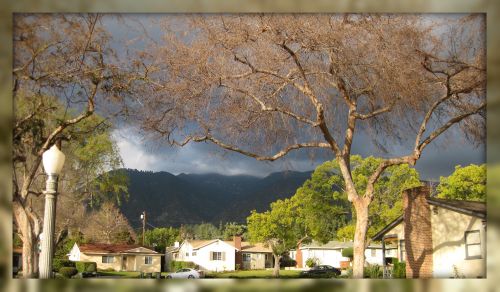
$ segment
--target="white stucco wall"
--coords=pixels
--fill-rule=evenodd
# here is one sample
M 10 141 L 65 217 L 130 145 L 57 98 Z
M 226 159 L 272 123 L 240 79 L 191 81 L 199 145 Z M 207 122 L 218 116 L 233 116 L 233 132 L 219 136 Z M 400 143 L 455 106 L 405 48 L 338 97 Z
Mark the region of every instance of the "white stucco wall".
M 188 242 L 184 242 L 181 246 L 179 250 L 179 257 L 175 260 L 182 261 L 189 261 L 193 262 L 198 265 L 200 270 L 211 271 L 230 271 L 235 270 L 235 248 L 232 246 L 222 241 L 218 240 L 210 244 L 195 250 L 193 248 Z M 225 253 L 225 260 L 211 260 L 211 252 L 220 252 Z M 197 253 L 194 257 L 193 255 L 193 251 Z M 186 257 L 186 253 L 188 254 Z
M 485 257 L 486 259 L 485 248 L 485 231 L 483 227 L 482 219 L 452 211 L 447 209 L 435 206 L 432 206 L 431 217 L 433 241 L 433 276 L 437 278 L 462 277 L 473 278 L 486 276 Z M 482 259 L 466 259 L 464 232 L 472 230 L 480 230 Z

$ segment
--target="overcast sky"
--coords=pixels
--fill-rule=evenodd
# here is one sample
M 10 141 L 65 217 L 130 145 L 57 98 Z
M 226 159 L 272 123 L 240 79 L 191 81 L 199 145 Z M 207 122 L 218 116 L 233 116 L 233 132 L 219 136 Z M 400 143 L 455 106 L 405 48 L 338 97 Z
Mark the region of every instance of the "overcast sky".
M 235 153 L 222 150 L 209 143 L 190 143 L 183 147 L 173 147 L 155 144 L 145 141 L 139 133 L 129 128 L 116 129 L 113 134 L 118 146 L 126 168 L 154 171 L 166 171 L 174 174 L 185 173 L 218 173 L 228 175 L 246 174 L 256 176 L 265 176 L 273 172 L 288 170 L 303 171 L 312 170 L 321 163 L 334 157 L 326 150 L 317 150 L 312 158 L 306 151 L 295 151 L 282 160 L 271 162 L 263 162 Z M 426 148 L 416 166 L 422 179 L 438 180 L 440 176 L 446 176 L 452 173 L 457 164 L 464 166 L 473 163 L 478 164 L 485 163 L 485 146 L 474 147 L 469 143 L 456 131 L 452 131 L 447 137 L 440 137 Z M 383 155 L 390 156 L 405 154 L 404 150 L 393 147 L 389 148 L 389 153 L 385 154 L 379 151 L 370 143 L 370 139 L 358 133 L 353 142 L 353 154 L 359 154 L 365 157 L 370 155 L 379 156 Z
M 287 155 L 284 159 L 273 162 L 261 162 L 243 155 L 222 150 L 214 145 L 207 143 L 191 143 L 181 148 L 155 144 L 144 140 L 138 132 L 125 126 L 114 131 L 113 135 L 117 143 L 126 168 L 155 171 L 166 171 L 174 174 L 185 173 L 207 173 L 214 172 L 229 175 L 245 174 L 257 176 L 265 176 L 273 172 L 287 170 L 305 171 L 312 170 L 323 162 L 333 158 L 331 152 L 323 150 L 316 150 L 312 159 L 307 151 L 300 150 Z M 425 149 L 422 156 L 416 166 L 422 179 L 438 180 L 440 176 L 446 176 L 452 173 L 456 165 L 480 164 L 485 162 L 485 146 L 475 147 L 468 143 L 459 131 L 455 131 L 456 125 L 450 129 L 445 137 L 439 137 Z M 115 22 L 112 18 L 104 23 L 116 39 L 126 38 L 131 39 L 143 33 L 141 26 L 137 25 L 139 20 L 152 38 L 159 38 L 161 34 L 158 23 L 154 21 L 162 15 L 147 15 L 133 14 L 127 16 L 125 22 Z M 359 154 L 365 157 L 370 155 L 391 157 L 409 154 L 411 149 L 398 145 L 383 145 L 389 149 L 388 153 L 380 152 L 362 132 L 357 131 L 353 144 L 352 154 Z M 442 19 L 443 15 L 434 15 L 433 19 L 437 16 Z M 446 17 L 454 17 L 452 14 Z

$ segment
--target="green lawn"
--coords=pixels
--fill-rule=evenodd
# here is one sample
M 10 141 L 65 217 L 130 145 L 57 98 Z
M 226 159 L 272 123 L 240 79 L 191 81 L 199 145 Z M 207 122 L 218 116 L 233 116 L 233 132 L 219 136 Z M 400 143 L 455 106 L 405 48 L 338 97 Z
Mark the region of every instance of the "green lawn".
M 101 276 L 117 276 L 127 278 L 138 278 L 140 274 L 140 272 L 134 272 L 116 271 L 98 271 L 98 275 Z
M 272 278 L 272 270 L 240 270 L 242 271 L 219 272 L 206 272 L 206 278 L 236 278 L 240 279 L 251 278 Z M 300 271 L 296 270 L 280 270 L 280 278 L 299 278 Z

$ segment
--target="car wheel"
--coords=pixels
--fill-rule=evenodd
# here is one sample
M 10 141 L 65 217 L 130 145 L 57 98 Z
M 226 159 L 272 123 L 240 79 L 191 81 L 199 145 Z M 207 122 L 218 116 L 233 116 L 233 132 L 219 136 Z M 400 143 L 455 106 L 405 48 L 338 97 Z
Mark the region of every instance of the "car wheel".
M 193 279 L 195 277 L 193 275 L 189 275 L 188 277 L 189 279 Z
M 168 275 L 167 274 L 166 279 L 172 279 L 172 276 Z

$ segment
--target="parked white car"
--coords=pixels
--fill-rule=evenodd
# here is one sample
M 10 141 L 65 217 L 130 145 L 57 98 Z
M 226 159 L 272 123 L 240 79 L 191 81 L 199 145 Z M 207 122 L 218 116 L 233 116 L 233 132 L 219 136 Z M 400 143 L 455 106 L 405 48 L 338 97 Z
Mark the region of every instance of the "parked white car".
M 186 268 L 185 268 L 177 271 L 168 275 L 167 274 L 167 279 L 176 278 L 190 278 L 188 279 L 196 278 L 200 278 L 200 272 L 194 269 Z

